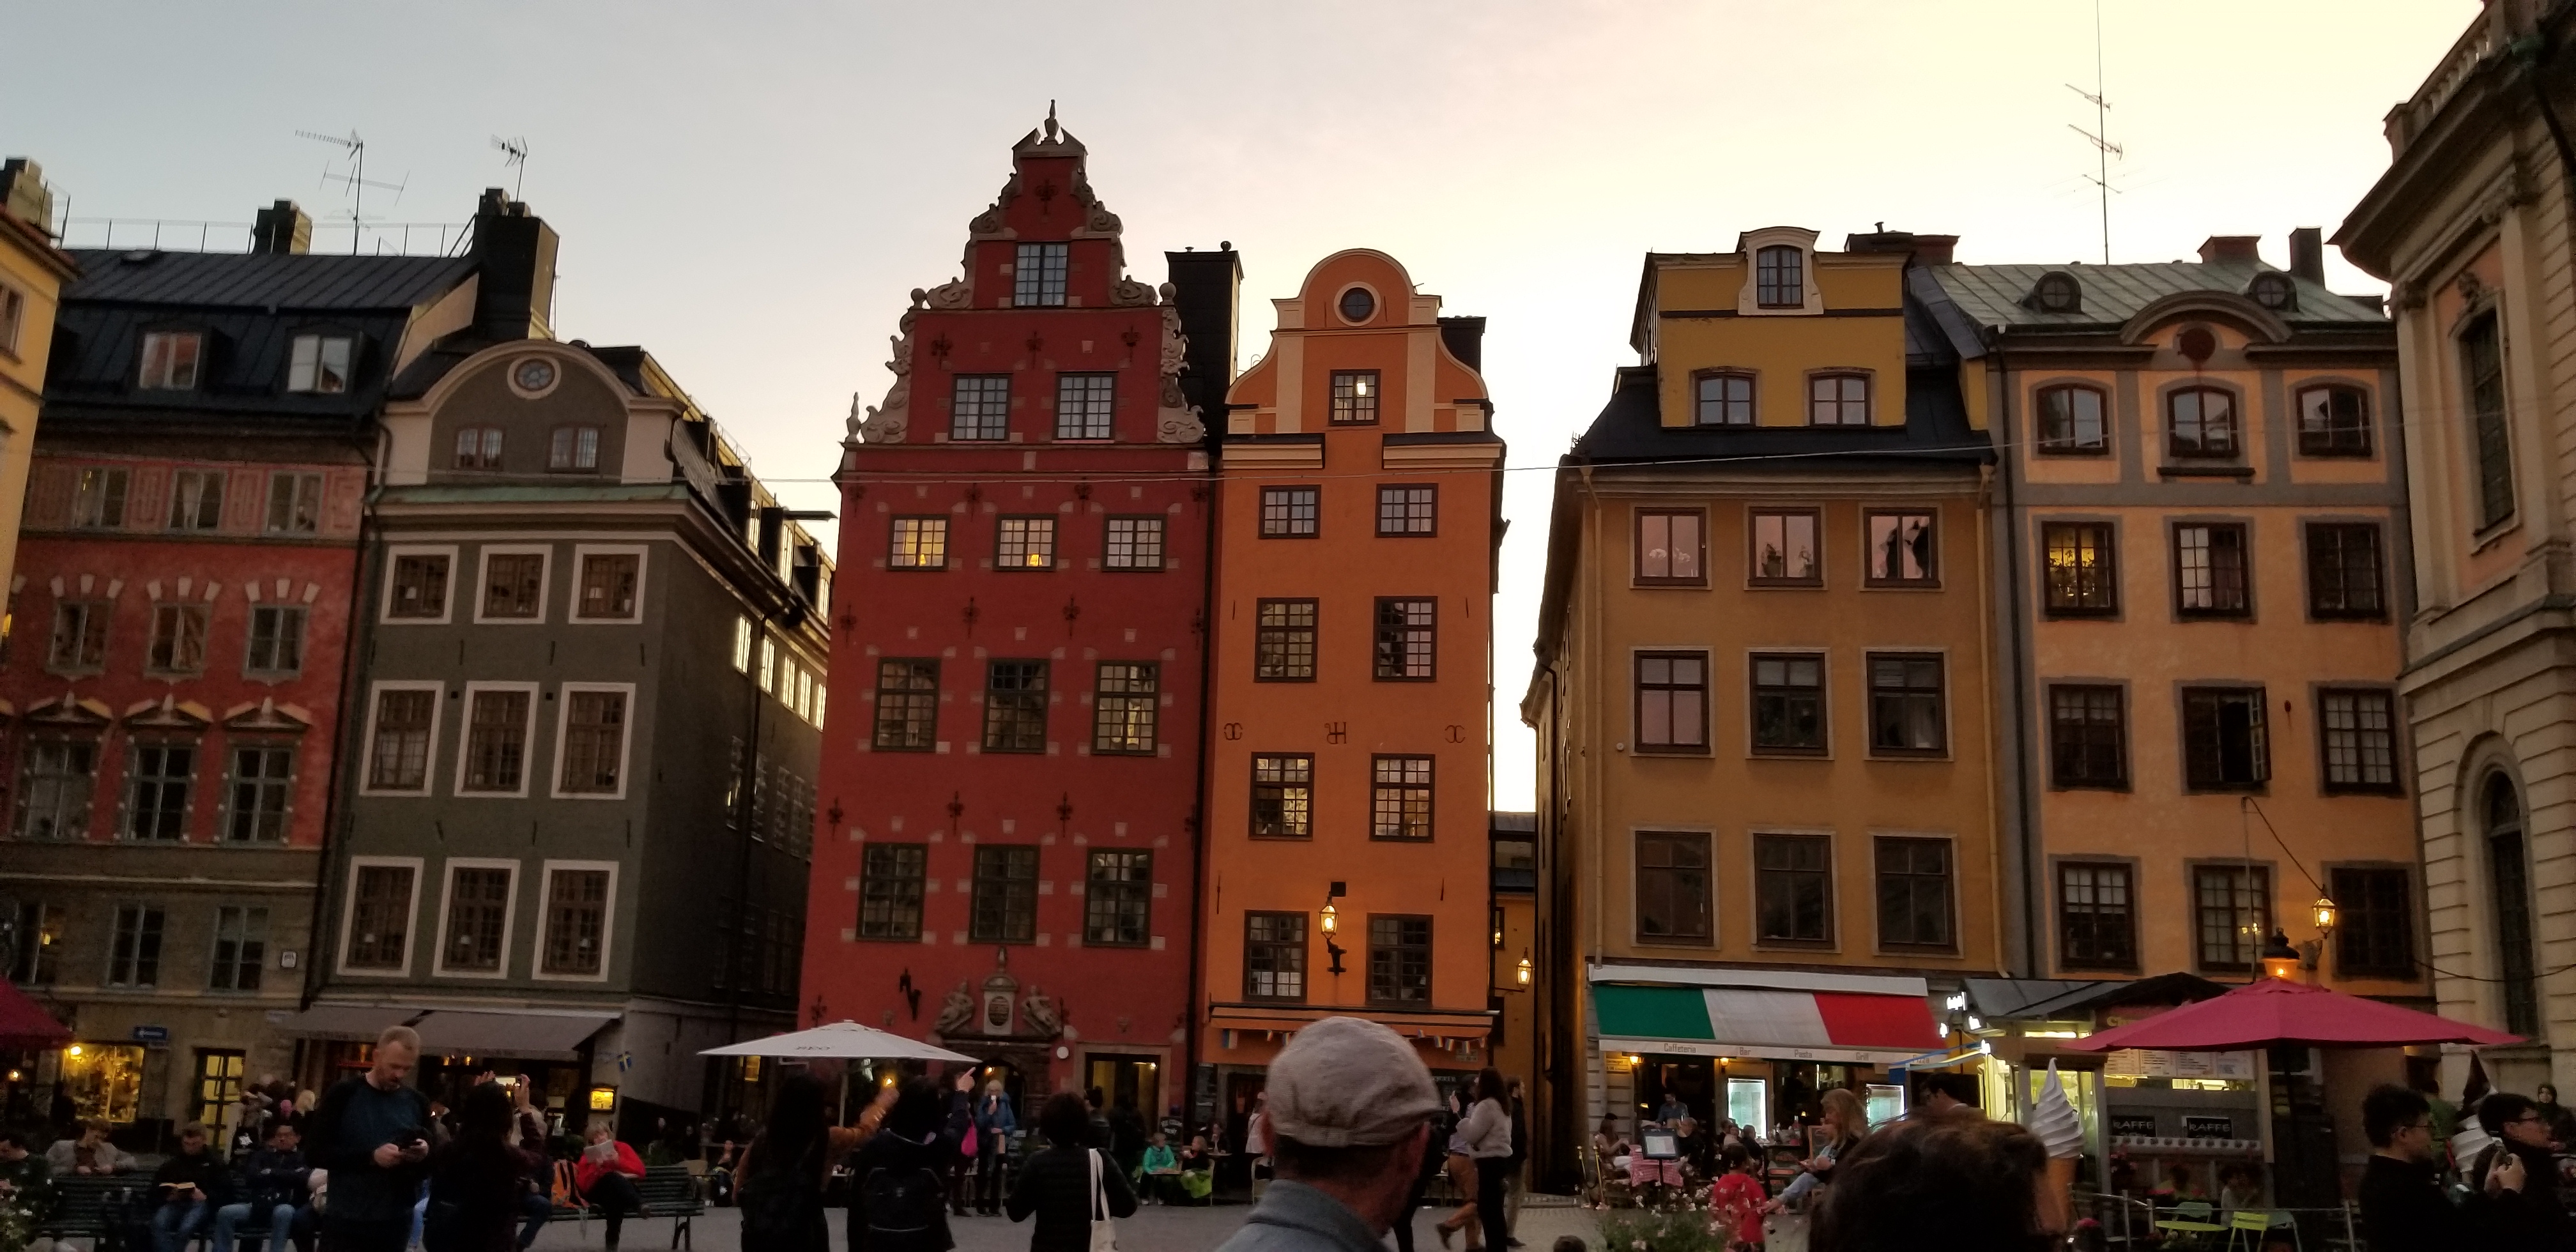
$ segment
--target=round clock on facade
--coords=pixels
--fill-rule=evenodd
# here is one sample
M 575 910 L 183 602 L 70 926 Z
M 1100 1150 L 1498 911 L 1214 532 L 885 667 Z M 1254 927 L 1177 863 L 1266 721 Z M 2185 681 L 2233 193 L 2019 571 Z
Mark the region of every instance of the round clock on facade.
M 1375 311 L 1377 301 L 1367 289 L 1355 286 L 1342 293 L 1338 303 L 1339 314 L 1348 322 L 1358 323 L 1367 321 Z
M 542 359 L 531 359 L 522 362 L 515 367 L 514 380 L 521 391 L 540 392 L 551 387 L 556 380 L 556 367 L 552 362 Z

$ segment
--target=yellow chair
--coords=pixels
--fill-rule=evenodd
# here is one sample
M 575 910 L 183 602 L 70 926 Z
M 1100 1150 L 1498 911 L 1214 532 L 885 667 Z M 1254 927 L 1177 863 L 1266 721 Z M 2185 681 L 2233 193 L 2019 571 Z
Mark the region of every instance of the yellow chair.
M 2265 1235 L 2272 1229 L 2285 1227 L 2289 1229 L 2294 1246 L 2304 1249 L 2295 1220 L 2290 1213 L 2240 1209 L 2233 1212 L 2228 1226 L 2229 1236 L 2227 1246 L 2231 1251 L 2237 1247 L 2239 1234 L 2247 1235 L 2245 1246 L 2253 1252 L 2261 1252 Z
M 2180 1246 L 2204 1246 L 2207 1236 L 2229 1231 L 2229 1227 L 2211 1220 L 2217 1214 L 2207 1201 L 2190 1200 L 2176 1203 L 2171 1210 L 2173 1216 L 2153 1222 L 2157 1229 L 2183 1237 L 2175 1242 Z

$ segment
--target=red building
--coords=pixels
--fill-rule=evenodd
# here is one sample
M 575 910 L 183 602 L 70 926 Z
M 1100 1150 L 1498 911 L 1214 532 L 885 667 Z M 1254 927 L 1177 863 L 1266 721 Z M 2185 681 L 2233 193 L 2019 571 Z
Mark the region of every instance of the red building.
M 1151 1118 L 1185 1101 L 1176 1071 L 1187 1061 L 1211 516 L 1205 420 L 1230 378 L 1237 265 L 1230 250 L 1171 254 L 1172 281 L 1157 287 L 1126 276 L 1119 220 L 1090 191 L 1082 145 L 1050 119 L 1013 149 L 1014 172 L 992 206 L 971 221 L 963 277 L 913 296 L 888 366 L 897 377 L 881 405 L 853 415 L 842 461 L 841 570 L 832 598 L 831 726 L 825 741 L 801 1001 L 814 1021 L 854 1019 L 977 1055 L 1026 1096 L 1091 1085 Z

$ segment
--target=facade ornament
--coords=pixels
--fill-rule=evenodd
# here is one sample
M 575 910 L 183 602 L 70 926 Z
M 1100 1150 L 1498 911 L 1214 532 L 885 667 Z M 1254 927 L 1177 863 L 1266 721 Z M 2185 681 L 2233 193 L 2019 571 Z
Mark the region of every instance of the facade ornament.
M 2483 281 L 2474 270 L 2463 270 L 2455 277 L 2454 286 L 2463 301 L 2474 304 L 2482 297 L 2485 291 Z
M 2426 287 L 2421 279 L 2402 279 L 2392 284 L 2388 304 L 2392 310 L 2410 311 L 2422 308 L 2426 301 Z
M 1062 1031 L 1061 1014 L 1055 1000 L 1033 984 L 1028 994 L 1021 1003 L 1021 1013 L 1031 1032 L 1041 1038 L 1053 1039 Z
M 1094 203 L 1087 208 L 1082 222 L 1071 233 L 1072 238 L 1118 237 L 1124 228 L 1121 219 L 1104 205 Z
M 1166 289 L 1166 301 L 1162 307 L 1164 330 L 1160 351 L 1159 372 L 1168 377 L 1177 375 L 1185 362 L 1187 341 L 1181 330 L 1181 320 L 1177 308 L 1169 302 L 1169 284 L 1165 284 Z
M 2535 198 L 2530 181 L 2525 175 L 2519 160 L 2508 162 L 2504 171 L 2481 196 L 2474 215 L 2480 226 L 2493 225 L 2503 220 L 2515 208 L 2530 202 Z
M 971 308 L 972 294 L 971 279 L 961 278 L 932 289 L 926 293 L 927 306 L 934 309 L 952 310 Z
M 1162 381 L 1162 390 L 1157 414 L 1156 439 L 1163 443 L 1199 443 L 1205 437 L 1205 427 L 1197 407 L 1188 404 L 1179 387 L 1177 377 L 1167 376 Z
M 1155 300 L 1154 288 L 1143 282 L 1130 278 L 1119 278 L 1111 287 L 1109 304 L 1113 307 L 1139 307 L 1152 305 Z
M 908 428 L 908 405 L 910 382 L 909 376 L 898 378 L 886 395 L 883 405 L 866 408 L 867 416 L 859 425 L 857 435 L 864 442 L 874 444 L 904 442 Z
M 936 1031 L 943 1036 L 954 1036 L 966 1033 L 974 1023 L 976 1006 L 967 981 L 962 979 L 960 983 L 945 996 L 935 1027 Z

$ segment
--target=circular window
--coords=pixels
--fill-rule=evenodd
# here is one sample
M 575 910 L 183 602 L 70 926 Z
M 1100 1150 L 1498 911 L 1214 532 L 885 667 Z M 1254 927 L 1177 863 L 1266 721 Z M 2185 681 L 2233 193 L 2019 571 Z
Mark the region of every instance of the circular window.
M 2064 272 L 2051 272 L 2038 279 L 2035 290 L 2035 302 L 2041 311 L 2053 313 L 2072 313 L 2081 310 L 2081 289 L 2076 279 Z
M 2182 356 L 2195 362 L 2206 361 L 2217 349 L 2217 337 L 2206 327 L 2194 326 L 2184 329 L 2177 338 L 2176 346 Z
M 557 380 L 557 369 L 553 362 L 540 358 L 532 358 L 521 362 L 514 367 L 511 377 L 516 389 L 524 393 L 541 393 L 551 388 Z
M 1366 288 L 1354 286 L 1342 292 L 1338 304 L 1338 311 L 1345 321 L 1359 323 L 1367 321 L 1376 311 L 1376 299 Z
M 2275 272 L 2265 272 L 2255 276 L 2249 284 L 2248 295 L 2263 308 L 2278 311 L 2295 307 L 2295 288 L 2288 276 Z

